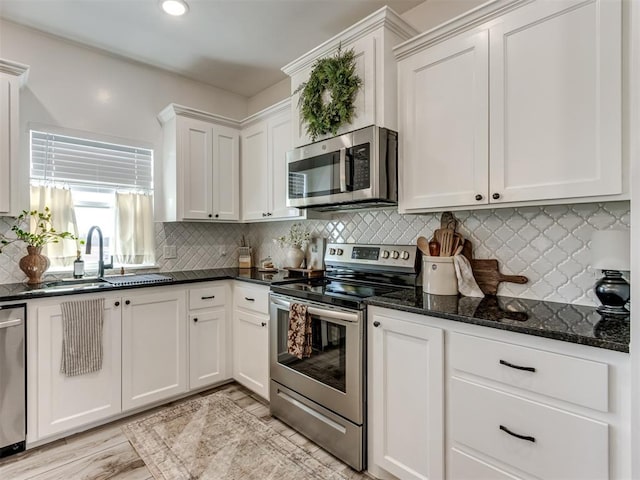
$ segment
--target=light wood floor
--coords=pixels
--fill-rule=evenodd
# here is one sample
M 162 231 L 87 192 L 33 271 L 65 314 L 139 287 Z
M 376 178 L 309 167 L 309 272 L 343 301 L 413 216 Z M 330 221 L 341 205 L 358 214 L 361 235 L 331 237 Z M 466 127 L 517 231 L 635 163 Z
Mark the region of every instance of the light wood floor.
M 152 475 L 122 432 L 121 426 L 135 418 L 149 414 L 187 400 L 193 397 L 190 397 L 81 433 L 77 434 L 19 454 L 0 460 L 0 480 L 95 480 L 100 479 L 153 480 Z M 369 479 L 366 475 L 356 472 L 278 420 L 270 416 L 268 407 L 262 399 L 235 382 L 216 389 L 207 391 L 199 395 L 208 394 L 215 390 L 225 392 L 238 405 L 262 420 L 321 462 L 349 479 Z

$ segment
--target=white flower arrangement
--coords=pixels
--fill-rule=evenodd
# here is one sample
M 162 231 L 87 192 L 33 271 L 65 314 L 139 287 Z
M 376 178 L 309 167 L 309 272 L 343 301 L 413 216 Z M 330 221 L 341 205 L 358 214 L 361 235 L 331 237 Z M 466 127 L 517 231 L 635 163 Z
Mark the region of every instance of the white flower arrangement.
M 281 236 L 274 239 L 279 245 L 281 247 L 287 246 L 291 246 L 301 248 L 309 241 L 310 237 L 310 233 L 301 223 L 297 223 L 292 225 L 288 235 Z

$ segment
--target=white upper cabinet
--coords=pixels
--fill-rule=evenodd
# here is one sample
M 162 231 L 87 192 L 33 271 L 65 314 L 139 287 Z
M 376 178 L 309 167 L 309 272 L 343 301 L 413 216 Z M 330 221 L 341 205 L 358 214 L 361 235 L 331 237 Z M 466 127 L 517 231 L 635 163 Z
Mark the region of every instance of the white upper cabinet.
M 490 111 L 491 201 L 506 202 L 617 194 L 622 192 L 621 131 L 621 4 L 615 0 L 600 0 L 580 3 L 544 1 L 529 5 L 509 14 L 490 31 Z
M 19 143 L 20 139 L 19 114 L 19 89 L 26 76 L 29 67 L 12 61 L 0 59 L 0 215 L 16 215 L 22 210 L 18 168 L 19 162 Z
M 488 64 L 487 60 L 488 36 L 486 30 L 459 36 L 406 58 L 398 64 L 399 72 L 400 147 L 399 178 L 403 179 L 399 193 L 401 206 L 406 210 L 420 209 L 427 205 L 431 207 L 444 207 L 467 204 L 479 195 L 478 203 L 487 203 L 488 179 L 488 136 L 489 130 L 488 107 Z
M 301 84 L 307 81 L 317 59 L 334 56 L 340 46 L 344 50 L 354 49 L 357 73 L 363 82 L 355 101 L 355 112 L 353 121 L 339 129 L 337 135 L 374 124 L 398 131 L 397 112 L 397 77 L 396 62 L 392 50 L 393 46 L 416 35 L 417 31 L 388 7 L 384 7 L 312 50 L 303 56 L 281 69 L 291 77 L 292 97 L 291 107 L 292 115 L 293 147 L 297 147 L 313 142 L 306 132 L 306 125 L 301 118 L 298 106 L 300 94 L 295 92 Z M 332 135 L 328 134 L 315 140 L 320 140 Z
M 240 202 L 239 155 L 240 145 L 239 122 L 174 104 L 171 104 L 159 114 L 159 119 L 163 125 L 164 135 L 164 148 L 162 166 L 156 169 L 156 174 L 160 178 L 161 194 L 156 195 L 156 216 L 163 221 L 201 220 L 210 221 L 238 221 L 240 217 Z
M 286 206 L 287 183 L 286 178 L 286 152 L 292 149 L 291 119 L 290 100 L 288 99 L 243 121 L 242 138 L 242 166 L 241 170 L 242 186 L 242 221 L 256 221 L 304 218 L 304 211 Z
M 436 209 L 519 202 L 591 201 L 595 198 L 613 200 L 628 197 L 628 188 L 623 183 L 621 84 L 621 6 L 618 0 L 560 1 L 508 2 L 498 0 L 401 45 L 395 51 L 399 62 L 400 184 L 399 211 L 407 213 Z

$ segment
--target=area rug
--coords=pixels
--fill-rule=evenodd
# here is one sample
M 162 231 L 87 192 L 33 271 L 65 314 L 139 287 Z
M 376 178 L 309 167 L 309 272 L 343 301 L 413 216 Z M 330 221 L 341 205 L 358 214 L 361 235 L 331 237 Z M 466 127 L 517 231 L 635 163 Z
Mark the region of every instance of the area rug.
M 331 470 L 256 417 L 238 406 L 221 392 L 204 397 L 199 397 L 127 424 L 122 429 L 156 480 L 296 480 L 307 479 L 330 480 L 345 480 L 344 476 Z

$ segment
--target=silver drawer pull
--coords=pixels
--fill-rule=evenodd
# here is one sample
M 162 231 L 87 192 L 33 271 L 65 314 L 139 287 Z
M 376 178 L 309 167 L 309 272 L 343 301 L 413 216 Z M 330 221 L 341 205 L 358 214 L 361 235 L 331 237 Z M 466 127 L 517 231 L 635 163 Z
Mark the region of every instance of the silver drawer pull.
M 535 437 L 531 436 L 522 435 L 515 433 L 511 431 L 506 427 L 500 424 L 499 429 L 510 435 L 522 440 L 529 441 L 535 443 Z
M 202 301 L 203 300 L 210 299 L 214 299 L 215 297 L 215 295 L 210 295 L 212 296 L 201 296 Z
M 532 372 L 536 372 L 536 369 L 533 367 L 526 367 L 513 364 L 503 360 L 499 360 L 500 364 L 511 368 L 519 370 Z
M 13 319 L 2 322 L 0 322 L 0 329 L 3 328 L 7 328 L 20 325 L 22 324 L 22 319 Z

